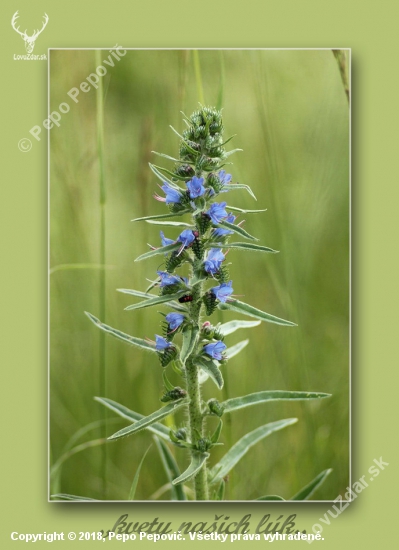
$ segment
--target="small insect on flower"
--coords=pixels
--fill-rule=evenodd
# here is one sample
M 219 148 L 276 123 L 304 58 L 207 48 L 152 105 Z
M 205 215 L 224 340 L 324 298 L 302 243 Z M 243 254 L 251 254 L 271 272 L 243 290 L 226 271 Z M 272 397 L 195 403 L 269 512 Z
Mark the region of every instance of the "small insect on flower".
M 186 295 L 181 297 L 177 300 L 181 303 L 185 303 L 193 301 L 193 296 L 191 295 Z

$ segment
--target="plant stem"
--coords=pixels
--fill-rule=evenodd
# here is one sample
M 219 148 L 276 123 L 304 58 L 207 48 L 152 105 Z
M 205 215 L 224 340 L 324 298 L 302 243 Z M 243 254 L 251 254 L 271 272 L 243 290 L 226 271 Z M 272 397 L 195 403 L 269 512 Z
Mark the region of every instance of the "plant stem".
M 97 137 L 97 146 L 99 166 L 99 194 L 100 216 L 100 248 L 99 253 L 101 266 L 106 264 L 106 252 L 105 247 L 106 229 L 105 216 L 106 194 L 104 162 L 104 106 L 103 85 L 102 78 L 100 78 L 96 94 Z M 106 367 L 105 356 L 106 350 L 105 333 L 101 331 L 99 342 L 99 385 L 100 395 L 106 395 Z M 101 319 L 105 320 L 106 309 L 105 302 L 106 274 L 105 268 L 100 273 L 99 305 L 100 315 Z M 105 445 L 102 450 L 101 465 L 102 493 L 103 500 L 107 497 L 106 484 L 107 448 Z M 102 415 L 103 424 L 102 431 L 102 437 L 106 439 L 107 429 L 107 412 L 105 408 Z M 95 50 L 95 61 L 97 67 L 101 64 L 101 50 Z

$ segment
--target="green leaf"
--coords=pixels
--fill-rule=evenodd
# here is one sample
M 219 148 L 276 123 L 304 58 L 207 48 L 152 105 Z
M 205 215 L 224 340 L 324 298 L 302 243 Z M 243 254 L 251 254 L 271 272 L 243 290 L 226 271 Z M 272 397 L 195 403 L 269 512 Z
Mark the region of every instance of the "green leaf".
M 181 160 L 177 159 L 166 154 L 161 153 L 154 151 L 150 151 L 153 153 L 159 156 L 175 162 L 181 163 Z M 193 164 L 188 162 L 187 162 L 185 161 L 186 164 Z
M 115 337 L 128 343 L 144 349 L 148 351 L 156 352 L 155 344 L 146 341 L 146 340 L 134 337 L 127 334 L 123 332 L 113 328 L 103 323 L 93 315 L 87 312 L 84 312 L 94 324 L 103 331 L 108 333 Z
M 215 227 L 221 227 L 226 228 L 250 240 L 256 240 L 254 241 L 260 240 L 251 235 L 239 226 L 233 224 L 226 221 L 222 221 Z
M 236 189 L 243 189 L 247 190 L 250 195 L 256 200 L 257 200 L 252 190 L 248 185 L 236 183 L 237 184 L 230 184 L 226 185 L 224 189 L 228 190 L 228 191 Z
M 210 456 L 209 453 L 202 453 L 194 451 L 193 450 L 191 458 L 191 462 L 189 466 L 185 472 L 184 472 L 177 478 L 172 481 L 172 485 L 177 485 L 188 481 L 192 478 L 195 477 L 204 465 L 208 457 Z
M 141 414 L 131 410 L 124 406 L 114 401 L 107 398 L 98 397 L 94 397 L 95 400 L 114 412 L 120 416 L 130 421 L 137 422 L 147 417 Z M 160 423 L 154 423 L 147 427 L 148 430 L 152 432 L 159 437 L 169 441 L 169 428 Z
M 233 333 L 237 330 L 241 328 L 249 328 L 261 325 L 261 321 L 248 321 L 234 320 L 225 323 L 220 326 L 218 330 L 225 336 Z
M 217 491 L 215 491 L 213 500 L 221 501 L 224 499 L 225 487 L 225 483 L 223 479 L 222 479 L 218 488 Z
M 164 226 L 177 227 L 193 227 L 189 223 L 173 221 L 166 221 L 150 220 L 146 220 L 148 224 L 160 225 Z
M 230 347 L 225 350 L 225 354 L 227 359 L 230 359 L 237 355 L 240 351 L 246 347 L 250 340 L 246 339 Z
M 136 222 L 139 221 L 157 220 L 169 218 L 179 216 L 181 216 L 191 211 L 189 209 L 185 209 L 175 213 L 169 213 L 157 215 L 153 215 L 137 218 L 130 221 Z
M 167 302 L 177 299 L 184 294 L 187 290 L 182 290 L 174 294 L 159 296 L 145 300 L 136 304 L 131 305 L 126 307 L 125 310 L 131 310 L 140 309 Z
M 265 212 L 268 210 L 266 209 L 258 209 L 252 210 L 242 209 L 238 207 L 228 206 L 226 206 L 227 209 L 238 212 L 245 213 L 258 213 Z
M 180 360 L 183 366 L 185 366 L 186 361 L 192 352 L 196 344 L 199 330 L 198 327 L 194 327 L 191 325 L 189 325 L 184 328 L 183 333 L 183 338 L 181 350 L 180 355 Z
M 219 244 L 218 243 L 218 248 L 238 249 L 242 249 L 251 251 L 255 251 L 271 253 L 278 253 L 279 251 L 263 246 L 250 243 L 249 243 L 233 242 L 235 243 Z M 211 246 L 215 246 L 214 244 Z
M 218 441 L 220 437 L 221 432 L 223 425 L 223 423 L 221 419 L 219 419 L 218 425 L 215 431 L 211 437 L 211 442 L 215 445 Z
M 305 392 L 283 391 L 262 391 L 239 397 L 229 399 L 222 403 L 225 413 L 231 412 L 251 406 L 271 401 L 298 401 L 327 398 L 331 396 L 331 394 L 315 392 Z
M 228 152 L 224 155 L 224 158 L 227 158 L 233 154 L 237 152 L 239 152 L 243 151 L 242 149 L 238 148 L 235 149 Z
M 174 388 L 174 387 L 170 382 L 167 377 L 166 373 L 166 369 L 163 369 L 162 374 L 163 382 L 166 390 L 169 391 L 173 390 Z
M 146 299 L 150 299 L 158 297 L 159 296 L 146 292 L 138 291 L 130 289 L 117 289 L 117 291 L 126 294 L 144 298 Z M 187 311 L 186 307 L 185 307 L 179 303 L 174 301 L 169 301 L 164 304 L 178 311 L 182 312 L 187 313 Z
M 55 494 L 51 495 L 51 498 L 54 499 L 69 501 L 96 501 L 96 499 L 68 494 L 62 493 L 58 493 L 60 494 Z
M 136 490 L 140 473 L 143 463 L 148 452 L 151 447 L 151 445 L 150 445 L 144 454 L 135 474 L 129 494 L 128 500 L 134 500 Z
M 159 172 L 164 173 L 169 176 L 173 178 L 171 179 L 176 179 L 181 181 L 185 181 L 187 178 L 187 177 L 179 175 L 163 167 L 155 165 L 153 165 Z
M 178 191 L 182 191 L 182 190 L 176 183 L 172 181 L 163 174 L 160 171 L 156 166 L 151 163 L 148 163 L 151 170 L 163 183 L 167 183 L 173 188 Z
M 222 375 L 218 367 L 212 360 L 208 361 L 200 357 L 194 359 L 195 364 L 198 366 L 209 376 L 219 389 L 222 389 L 224 383 Z
M 128 426 L 117 432 L 108 438 L 110 440 L 114 440 L 130 435 L 139 431 L 166 417 L 175 412 L 180 408 L 187 404 L 188 400 L 185 398 L 170 403 L 158 410 L 136 422 L 132 425 Z
M 332 471 L 332 469 L 327 469 L 322 472 L 307 485 L 296 494 L 288 500 L 295 500 L 300 501 L 307 500 L 314 492 L 325 480 Z
M 285 320 L 264 312 L 252 306 L 242 302 L 238 300 L 234 300 L 224 303 L 220 302 L 217 307 L 222 310 L 230 310 L 245 314 L 251 317 L 253 317 L 264 321 L 286 326 L 297 326 L 296 324 Z
M 263 496 L 256 499 L 258 501 L 285 501 L 285 499 L 277 495 L 265 495 L 267 496 Z
M 161 440 L 156 437 L 154 437 L 155 442 L 157 446 L 158 451 L 169 482 L 171 484 L 172 496 L 172 500 L 177 500 L 182 501 L 187 500 L 184 490 L 182 485 L 172 485 L 173 480 L 180 476 L 180 471 L 174 457 L 166 444 Z
M 181 243 L 179 242 L 180 243 L 175 243 L 167 245 L 168 246 L 161 247 L 151 250 L 148 252 L 141 255 L 133 261 L 137 262 L 159 255 L 168 253 L 177 250 L 181 247 Z
M 227 475 L 230 471 L 248 451 L 251 447 L 266 437 L 273 433 L 297 422 L 297 418 L 291 418 L 267 424 L 258 428 L 242 437 L 222 458 L 217 465 L 216 465 L 211 469 L 210 474 L 212 483 L 218 482 Z

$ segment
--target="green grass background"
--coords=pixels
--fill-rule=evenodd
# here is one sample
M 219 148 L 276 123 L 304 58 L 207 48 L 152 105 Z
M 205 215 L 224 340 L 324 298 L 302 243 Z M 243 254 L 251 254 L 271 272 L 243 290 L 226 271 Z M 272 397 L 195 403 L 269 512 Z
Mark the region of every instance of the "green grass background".
M 299 423 L 267 438 L 249 451 L 230 476 L 227 499 L 250 500 L 264 494 L 280 494 L 287 499 L 326 467 L 334 471 L 313 498 L 331 500 L 344 493 L 349 481 L 349 119 L 348 106 L 336 62 L 330 50 L 302 50 L 227 51 L 199 51 L 202 85 L 206 104 L 215 104 L 223 83 L 223 111 L 226 137 L 237 134 L 231 145 L 245 150 L 231 157 L 233 180 L 251 185 L 258 199 L 257 203 L 243 191 L 230 192 L 229 203 L 246 208 L 268 208 L 264 214 L 243 216 L 247 230 L 261 239 L 260 243 L 281 251 L 277 256 L 231 252 L 229 258 L 235 293 L 245 296 L 241 299 L 273 314 L 298 323 L 297 329 L 265 324 L 227 337 L 230 345 L 249 336 L 251 344 L 226 366 L 228 397 L 269 389 L 322 391 L 334 394 L 332 398 L 318 402 L 267 404 L 231 414 L 231 441 L 262 424 L 288 417 L 299 417 Z M 163 212 L 165 207 L 152 199 L 158 183 L 148 167 L 148 161 L 160 163 L 151 150 L 177 155 L 179 141 L 168 126 L 183 129 L 181 110 L 188 114 L 197 108 L 200 95 L 192 51 L 129 51 L 105 77 L 104 134 L 106 188 L 106 323 L 140 338 L 159 332 L 160 315 L 154 309 L 127 313 L 123 308 L 135 301 L 114 291 L 118 287 L 144 290 L 161 262 L 156 259 L 136 264 L 133 259 L 147 249 L 147 243 L 159 245 L 159 228 L 130 222 L 134 217 Z M 99 260 L 99 172 L 97 146 L 95 93 L 79 95 L 79 101 L 62 119 L 61 127 L 50 133 L 50 305 L 50 451 L 53 464 L 63 456 L 71 437 L 84 427 L 101 420 L 102 410 L 92 397 L 99 394 L 99 332 L 83 314 L 83 310 L 99 315 L 99 269 L 60 269 L 65 264 L 97 264 Z M 106 341 L 106 396 L 146 415 L 159 407 L 162 391 L 161 368 L 156 358 L 108 337 Z M 126 500 L 138 464 L 152 440 L 150 433 L 144 432 L 107 445 L 107 499 Z M 69 456 L 52 480 L 51 490 L 103 499 L 101 472 L 102 445 Z M 95 51 L 51 51 L 50 62 L 50 102 L 52 111 L 63 101 L 72 102 L 65 93 L 95 70 Z M 154 443 L 143 466 L 135 498 L 146 500 L 167 482 Z M 103 432 L 97 423 L 75 440 L 74 445 L 99 439 Z M 110 413 L 107 428 L 108 435 L 127 424 L 122 419 L 115 422 Z M 209 381 L 204 388 L 205 398 L 223 396 Z M 182 469 L 189 463 L 183 450 L 175 453 Z M 227 320 L 237 315 L 214 313 L 212 320 Z M 212 461 L 227 450 L 221 446 L 212 453 Z M 179 232 L 169 228 L 167 235 L 174 238 Z

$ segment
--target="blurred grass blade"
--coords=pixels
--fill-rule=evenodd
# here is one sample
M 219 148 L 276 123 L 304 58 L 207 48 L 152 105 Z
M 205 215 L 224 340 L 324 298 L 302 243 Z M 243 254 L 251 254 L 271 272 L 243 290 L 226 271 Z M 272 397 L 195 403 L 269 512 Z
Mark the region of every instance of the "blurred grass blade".
M 286 326 L 297 326 L 296 324 L 286 320 L 277 317 L 262 311 L 254 307 L 244 303 L 238 300 L 234 300 L 224 303 L 219 303 L 218 308 L 222 310 L 230 310 L 234 311 L 259 319 L 263 321 Z
M 136 490 L 142 466 L 147 454 L 151 447 L 151 445 L 150 445 L 144 454 L 142 459 L 138 467 L 133 480 L 130 490 L 128 500 L 134 500 Z
M 222 458 L 210 471 L 211 481 L 212 483 L 217 482 L 224 478 L 230 471 L 248 451 L 251 447 L 266 437 L 277 431 L 282 429 L 297 422 L 297 418 L 290 418 L 267 424 L 258 428 L 242 437 Z
M 247 339 L 240 342 L 233 346 L 226 349 L 225 352 L 227 359 L 231 359 L 235 356 L 246 347 L 249 342 L 249 340 Z
M 317 476 L 307 485 L 289 500 L 295 500 L 300 501 L 307 500 L 314 492 L 325 480 L 332 471 L 332 469 L 326 469 Z
M 153 249 L 148 252 L 141 255 L 135 259 L 135 263 L 161 254 L 166 254 L 169 252 L 177 250 L 181 247 L 181 243 L 179 242 L 177 243 L 170 244 L 166 246 Z
M 173 221 L 166 221 L 150 220 L 146 220 L 147 222 L 148 223 L 156 225 L 168 226 L 173 227 L 193 227 L 189 223 Z
M 183 338 L 180 355 L 180 360 L 184 368 L 187 359 L 192 352 L 196 344 L 199 331 L 198 327 L 195 327 L 189 324 L 183 331 Z
M 96 499 L 91 499 L 93 498 L 79 496 L 68 494 L 62 493 L 57 494 L 51 495 L 52 500 L 53 499 L 57 498 L 58 500 L 73 501 L 96 501 Z
M 258 501 L 285 501 L 285 499 L 277 495 L 265 495 L 267 496 L 263 496 L 256 499 Z
M 148 351 L 156 352 L 155 345 L 154 343 L 151 343 L 143 339 L 137 338 L 129 335 L 111 327 L 103 323 L 93 315 L 87 312 L 84 312 L 94 324 L 102 330 L 106 332 L 119 339 L 131 344 L 144 349 Z
M 105 332 L 107 332 L 117 338 L 147 350 L 155 352 L 155 344 L 139 338 L 134 337 L 122 332 L 107 325 L 103 323 L 93 315 L 88 312 L 84 312 L 94 324 L 99 328 Z
M 172 500 L 182 501 L 186 500 L 186 496 L 182 485 L 173 485 L 172 482 L 180 476 L 180 471 L 174 457 L 166 444 L 161 440 L 154 436 L 154 440 L 161 458 L 162 463 L 168 479 L 171 486 L 172 496 Z
M 221 501 L 224 499 L 225 489 L 225 481 L 222 479 L 218 488 L 217 491 L 214 492 L 214 496 L 213 500 Z
M 151 425 L 177 411 L 178 409 L 187 404 L 187 399 L 180 399 L 168 404 L 160 409 L 145 417 L 135 423 L 120 430 L 108 438 L 108 440 L 116 440 L 121 438 L 127 436 L 131 435 Z
M 208 457 L 210 456 L 209 453 L 202 453 L 193 451 L 191 458 L 191 462 L 189 466 L 185 472 L 184 472 L 177 478 L 172 481 L 172 485 L 177 485 L 188 481 L 196 475 L 201 469 L 204 465 Z
M 249 328 L 261 325 L 261 320 L 255 321 L 250 321 L 232 320 L 221 325 L 218 330 L 220 332 L 225 336 L 233 333 L 237 330 L 241 328 Z
M 241 208 L 228 205 L 225 208 L 233 211 L 236 211 L 242 213 L 258 213 L 265 212 L 268 210 L 266 209 L 261 209 L 251 210 L 243 209 Z
M 228 191 L 233 190 L 245 189 L 255 200 L 257 200 L 255 195 L 252 190 L 248 185 L 244 184 L 234 183 L 236 184 L 230 184 L 224 188 Z M 234 151 L 241 151 L 241 149 L 237 149 Z
M 212 361 L 207 361 L 202 358 L 195 358 L 194 363 L 202 369 L 205 373 L 209 375 L 209 376 L 219 389 L 222 389 L 224 383 L 222 375 L 217 365 Z
M 216 108 L 217 110 L 221 110 L 223 106 L 224 91 L 225 81 L 225 68 L 224 63 L 223 52 L 221 51 L 219 52 L 220 58 L 220 83 L 216 104 Z
M 298 401 L 327 398 L 331 396 L 331 394 L 315 392 L 304 392 L 282 391 L 262 391 L 239 397 L 229 399 L 220 404 L 224 406 L 224 412 L 226 413 L 263 403 L 270 401 Z
M 182 290 L 174 294 L 159 296 L 145 300 L 136 304 L 131 305 L 126 307 L 125 310 L 131 310 L 140 309 L 163 303 L 177 299 L 187 292 L 186 290 Z
M 215 227 L 221 227 L 226 228 L 250 240 L 259 240 L 251 235 L 239 226 L 233 224 L 226 221 L 222 221 Z
M 114 269 L 115 267 L 114 265 L 92 264 L 87 263 L 75 264 L 59 264 L 55 266 L 49 270 L 49 276 L 58 271 L 69 270 L 77 270 L 84 269 L 82 270 L 91 269 Z
M 234 243 L 230 243 L 218 245 L 219 248 L 236 249 L 240 249 L 252 251 L 255 251 L 271 253 L 278 253 L 279 251 L 263 246 L 250 243 L 232 242 Z
M 132 289 L 117 289 L 117 291 L 122 293 L 139 297 L 147 299 L 151 299 L 159 296 L 146 292 L 139 291 Z M 187 313 L 187 309 L 182 305 L 172 300 L 172 301 L 165 302 L 167 306 L 175 309 L 175 310 Z
M 211 442 L 214 444 L 216 444 L 219 440 L 221 432 L 223 425 L 223 423 L 221 419 L 219 419 L 218 426 L 217 426 L 215 431 L 211 437 Z
M 130 421 L 137 422 L 144 419 L 146 417 L 141 414 L 131 410 L 124 406 L 110 399 L 106 398 L 98 397 L 94 397 L 95 400 L 108 408 L 120 416 Z M 148 430 L 152 432 L 156 435 L 170 442 L 169 433 L 169 428 L 160 423 L 154 423 L 147 427 Z
M 169 213 L 157 215 L 153 215 L 132 219 L 134 220 L 130 220 L 134 222 L 140 221 L 157 220 L 165 219 L 169 218 L 183 215 L 191 211 L 187 209 L 174 213 Z

